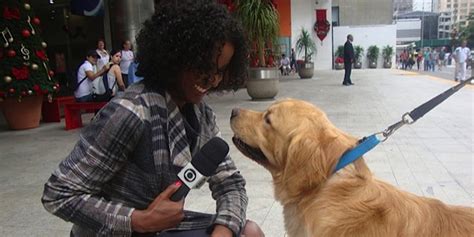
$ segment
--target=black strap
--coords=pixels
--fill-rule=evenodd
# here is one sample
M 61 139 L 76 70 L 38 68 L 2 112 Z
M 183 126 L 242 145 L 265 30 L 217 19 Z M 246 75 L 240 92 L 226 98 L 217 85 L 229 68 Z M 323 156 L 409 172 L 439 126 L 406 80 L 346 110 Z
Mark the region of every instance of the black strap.
M 101 80 L 102 78 L 103 85 L 105 90 L 110 89 L 108 83 L 108 75 L 107 75 L 109 70 L 105 71 L 102 75 Z
M 82 83 L 84 81 L 88 78 L 87 77 L 86 75 L 76 86 L 74 89 L 74 91 L 76 91 Z
M 409 115 L 413 121 L 413 122 L 424 116 L 427 113 L 439 104 L 466 85 L 466 84 L 472 82 L 470 81 L 474 79 L 474 77 L 470 77 L 470 78 L 466 80 L 461 82 L 455 86 L 447 90 L 441 94 L 435 97 L 423 104 L 419 106 L 410 112 L 409 111 Z

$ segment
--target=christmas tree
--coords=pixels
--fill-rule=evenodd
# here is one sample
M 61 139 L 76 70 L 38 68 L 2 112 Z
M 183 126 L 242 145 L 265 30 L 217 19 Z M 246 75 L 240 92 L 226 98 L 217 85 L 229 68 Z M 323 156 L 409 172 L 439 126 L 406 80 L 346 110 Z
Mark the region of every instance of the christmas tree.
M 1 35 L 0 40 L 0 101 L 9 97 L 17 98 L 20 102 L 22 97 L 37 95 L 48 95 L 49 100 L 53 94 L 59 90 L 59 84 L 54 79 L 54 73 L 49 67 L 49 61 L 45 51 L 47 46 L 41 37 L 40 19 L 35 16 L 31 6 L 27 1 L 21 0 L 2 0 L 0 4 L 0 31 Z

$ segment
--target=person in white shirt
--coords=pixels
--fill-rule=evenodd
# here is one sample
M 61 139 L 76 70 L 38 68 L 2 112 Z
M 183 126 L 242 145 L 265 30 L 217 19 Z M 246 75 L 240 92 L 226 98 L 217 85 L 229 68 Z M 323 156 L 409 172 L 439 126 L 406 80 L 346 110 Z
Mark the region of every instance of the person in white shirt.
M 471 55 L 470 50 L 466 45 L 467 45 L 467 41 L 463 39 L 461 46 L 456 48 L 454 52 L 453 53 L 453 57 L 456 63 L 455 72 L 455 81 L 459 81 L 458 80 L 462 81 L 466 80 L 466 78 L 467 62 Z
M 128 40 L 127 40 L 122 43 L 123 50 L 122 48 L 121 55 L 122 57 L 120 63 L 120 67 L 122 75 L 123 80 L 126 84 L 125 85 L 127 88 L 128 78 L 128 73 L 130 65 L 134 60 L 134 54 L 132 50 L 131 49 L 132 45 L 130 41 Z
M 105 42 L 103 39 L 99 39 L 97 42 L 97 47 L 96 51 L 100 57 L 97 61 L 97 68 L 101 68 L 108 63 L 109 63 L 110 59 L 110 56 L 108 52 L 105 48 Z
M 280 61 L 280 68 L 279 66 L 282 75 L 288 75 L 291 69 L 290 64 L 290 59 L 284 54 L 282 54 L 282 57 Z
M 105 49 L 105 42 L 102 38 L 97 41 L 97 47 L 96 51 L 100 57 L 97 61 L 97 68 L 103 68 L 103 66 L 110 62 L 110 56 L 109 52 Z M 98 80 L 94 80 L 92 83 L 92 87 L 94 91 L 94 93 L 98 94 L 102 94 L 105 93 L 105 89 L 101 79 L 99 78 Z
M 95 50 L 89 50 L 86 55 L 86 59 L 83 64 L 79 68 L 77 74 L 77 81 L 78 85 L 74 92 L 75 98 L 77 102 L 88 102 L 92 101 L 92 81 L 93 81 L 103 75 L 109 68 L 109 64 L 104 65 L 98 72 L 95 65 L 100 57 Z

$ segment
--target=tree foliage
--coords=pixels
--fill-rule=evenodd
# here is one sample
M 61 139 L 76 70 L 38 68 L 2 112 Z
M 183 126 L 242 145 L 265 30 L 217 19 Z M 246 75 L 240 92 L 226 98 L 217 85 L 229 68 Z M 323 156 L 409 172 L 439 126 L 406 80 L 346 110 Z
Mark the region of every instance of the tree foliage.
M 19 99 L 26 96 L 35 95 L 50 95 L 59 90 L 59 85 L 54 79 L 54 74 L 49 67 L 49 60 L 46 53 L 47 44 L 42 40 L 41 35 L 40 19 L 36 17 L 31 6 L 28 1 L 20 0 L 5 0 L 0 5 L 0 32 L 2 36 L 0 39 L 1 44 L 0 53 L 0 98 L 9 97 L 16 97 Z

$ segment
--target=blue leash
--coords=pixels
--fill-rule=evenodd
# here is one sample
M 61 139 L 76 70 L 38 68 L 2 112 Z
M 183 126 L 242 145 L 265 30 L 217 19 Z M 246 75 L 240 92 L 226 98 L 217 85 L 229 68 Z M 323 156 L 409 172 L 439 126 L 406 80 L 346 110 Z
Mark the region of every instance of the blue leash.
M 455 86 L 447 90 L 441 94 L 433 98 L 427 102 L 419 106 L 410 112 L 406 113 L 402 116 L 402 120 L 389 126 L 387 129 L 382 132 L 374 134 L 368 137 L 365 137 L 359 141 L 359 145 L 343 154 L 335 168 L 334 173 L 348 165 L 356 160 L 379 144 L 381 142 L 383 142 L 399 128 L 406 124 L 412 124 L 431 110 L 449 97 L 463 87 L 472 80 L 474 79 L 474 77 L 473 77 L 461 82 Z M 378 139 L 377 135 L 381 135 L 384 137 L 382 139 Z

